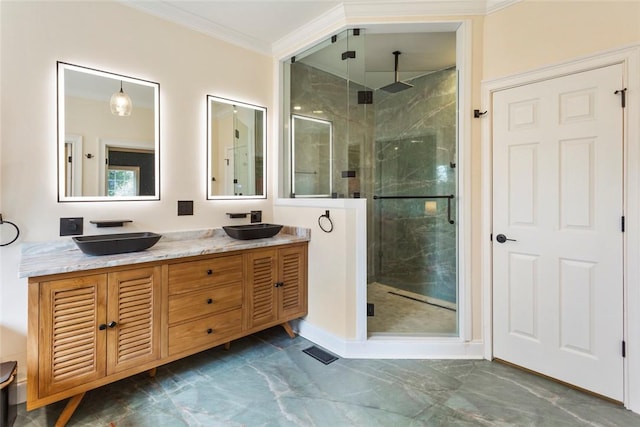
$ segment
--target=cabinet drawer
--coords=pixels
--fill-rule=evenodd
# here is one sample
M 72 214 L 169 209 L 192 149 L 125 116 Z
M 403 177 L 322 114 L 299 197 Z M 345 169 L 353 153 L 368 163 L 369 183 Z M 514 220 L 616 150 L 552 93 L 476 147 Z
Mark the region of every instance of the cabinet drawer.
M 205 315 L 209 315 L 235 308 L 241 308 L 243 292 L 241 281 L 234 284 L 218 287 L 209 287 L 198 291 L 169 296 L 169 324 L 173 324 Z
M 169 294 L 171 295 L 198 290 L 207 286 L 214 286 L 237 282 L 242 282 L 243 276 L 243 259 L 241 255 L 215 258 L 203 260 L 173 264 L 169 265 L 168 278 Z
M 230 311 L 174 326 L 169 328 L 169 355 L 176 354 L 191 349 L 202 348 L 208 346 L 214 346 L 223 343 L 229 337 L 240 332 L 242 323 L 242 309 Z

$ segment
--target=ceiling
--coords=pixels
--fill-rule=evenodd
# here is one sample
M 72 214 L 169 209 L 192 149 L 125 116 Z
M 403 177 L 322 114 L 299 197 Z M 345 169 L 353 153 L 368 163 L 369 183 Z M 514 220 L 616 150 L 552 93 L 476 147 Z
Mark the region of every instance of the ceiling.
M 305 57 L 303 62 L 336 75 L 347 78 L 374 89 L 394 81 L 394 51 L 403 52 L 399 57 L 399 79 L 404 80 L 455 65 L 456 55 L 456 22 L 425 22 L 430 16 L 463 15 L 483 15 L 522 0 L 261 0 L 119 0 L 124 4 L 144 12 L 260 53 L 283 59 L 296 55 Z M 366 37 L 355 43 L 364 54 L 349 62 L 348 71 L 344 61 L 336 60 L 346 48 L 346 43 L 329 44 L 328 40 L 332 35 L 343 33 L 345 28 L 362 28 Z M 323 40 L 328 47 L 309 54 L 303 49 L 318 43 Z M 361 22 L 385 22 L 385 24 L 367 25 Z M 398 23 L 389 23 L 393 17 L 398 17 Z
M 522 0 L 306 0 L 118 0 L 129 6 L 164 19 L 264 54 L 275 55 L 287 52 L 288 47 L 310 38 L 310 42 L 314 41 L 313 37 L 320 33 L 327 34 L 358 22 L 383 18 L 387 21 L 392 17 L 401 17 L 404 21 L 408 17 L 419 16 L 421 20 L 430 16 L 446 16 L 483 15 Z

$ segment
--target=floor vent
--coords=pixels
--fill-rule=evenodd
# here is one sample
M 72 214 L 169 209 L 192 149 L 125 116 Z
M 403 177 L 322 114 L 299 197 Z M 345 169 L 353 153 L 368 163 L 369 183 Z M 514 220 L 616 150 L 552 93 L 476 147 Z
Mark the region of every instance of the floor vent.
M 301 351 L 305 353 L 326 365 L 327 365 L 339 359 L 335 356 L 315 346 L 312 346 L 308 348 Z

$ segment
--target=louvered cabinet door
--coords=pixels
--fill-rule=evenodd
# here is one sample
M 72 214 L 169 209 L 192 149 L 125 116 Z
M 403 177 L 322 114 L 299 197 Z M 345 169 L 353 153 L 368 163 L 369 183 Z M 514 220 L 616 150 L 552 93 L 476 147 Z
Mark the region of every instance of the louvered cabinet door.
M 160 355 L 160 293 L 161 267 L 149 267 L 145 268 L 116 272 L 108 274 L 107 327 L 107 374 L 113 374 L 158 359 Z
M 279 273 L 278 273 L 280 285 L 278 289 L 279 318 L 283 320 L 288 320 L 299 317 L 306 314 L 307 310 L 307 298 L 306 255 L 307 251 L 305 246 L 296 246 L 279 250 L 279 256 L 278 260 L 279 268 Z
M 277 250 L 273 249 L 247 253 L 247 312 L 248 329 L 250 329 L 276 321 L 278 313 L 277 306 L 277 289 L 276 284 L 277 280 L 276 276 L 277 272 L 276 266 L 277 254 Z
M 103 377 L 106 373 L 104 356 L 106 341 L 106 330 L 100 330 L 99 325 L 104 324 L 106 300 L 106 275 L 101 274 L 74 278 L 43 282 L 40 287 L 39 375 L 38 387 L 40 397 L 63 391 Z

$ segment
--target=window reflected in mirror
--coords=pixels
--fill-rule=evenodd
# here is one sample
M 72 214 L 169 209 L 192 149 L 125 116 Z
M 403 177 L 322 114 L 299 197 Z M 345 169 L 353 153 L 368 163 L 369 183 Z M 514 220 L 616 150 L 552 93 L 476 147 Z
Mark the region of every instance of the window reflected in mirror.
M 207 199 L 250 198 L 266 198 L 266 162 L 265 158 L 266 146 L 266 108 L 231 100 L 208 95 L 207 100 L 208 133 L 207 142 L 208 173 L 207 178 Z
M 330 197 L 332 186 L 332 125 L 330 121 L 296 115 L 292 115 L 292 160 L 293 172 L 292 192 L 295 197 Z
M 142 200 L 159 200 L 159 84 L 152 82 L 80 66 L 58 62 L 58 139 L 59 201 Z

